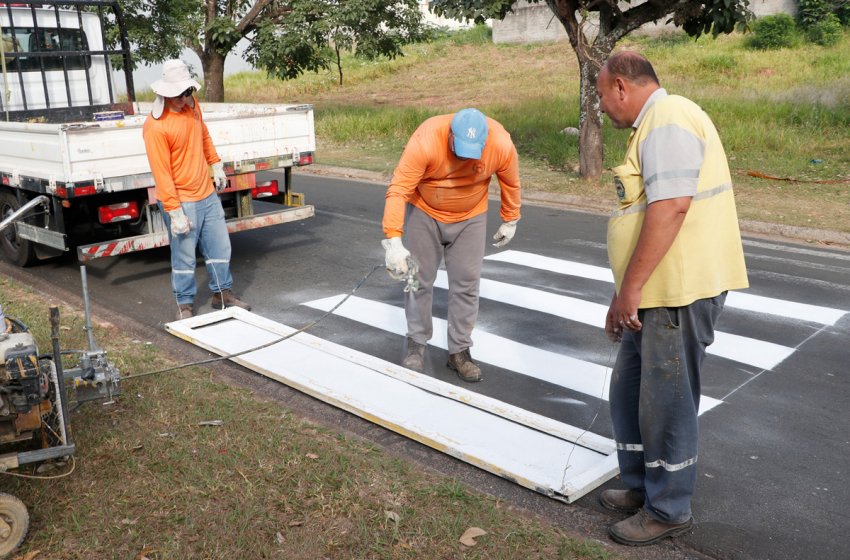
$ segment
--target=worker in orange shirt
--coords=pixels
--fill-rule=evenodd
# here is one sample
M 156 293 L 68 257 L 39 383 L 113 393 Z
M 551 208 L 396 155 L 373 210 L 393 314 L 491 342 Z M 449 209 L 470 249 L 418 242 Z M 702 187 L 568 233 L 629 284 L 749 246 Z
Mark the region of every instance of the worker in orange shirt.
M 394 278 L 403 278 L 409 273 L 410 257 L 417 267 L 419 289 L 408 291 L 405 308 L 407 321 L 407 353 L 401 365 L 420 372 L 424 370 L 426 344 L 433 334 L 432 321 L 433 286 L 440 263 L 444 258 L 448 279 L 448 364 L 464 381 L 475 382 L 482 379 L 481 369 L 471 358 L 472 334 L 478 312 L 480 275 L 486 244 L 486 218 L 489 182 L 495 173 L 500 186 L 502 223 L 494 237 L 496 247 L 502 247 L 513 238 L 520 215 L 520 185 L 517 153 L 509 134 L 501 124 L 472 107 L 455 113 L 432 117 L 422 123 L 409 140 L 387 190 L 383 220 L 385 258 L 388 271 Z M 401 240 L 404 232 L 409 251 Z
M 155 191 L 169 234 L 171 252 L 172 288 L 177 304 L 177 320 L 192 317 L 194 313 L 196 249 L 200 247 L 208 272 L 213 308 L 221 309 L 234 306 L 250 310 L 250 306 L 236 297 L 231 290 L 233 281 L 230 269 L 231 246 L 222 205 L 217 193 L 227 188 L 227 180 L 221 160 L 216 151 L 203 118 L 199 104 L 192 94 L 201 87 L 191 76 L 185 63 L 178 59 L 164 62 L 162 78 L 150 85 L 156 95 L 152 111 L 144 123 L 143 134 L 148 158 L 155 182 Z

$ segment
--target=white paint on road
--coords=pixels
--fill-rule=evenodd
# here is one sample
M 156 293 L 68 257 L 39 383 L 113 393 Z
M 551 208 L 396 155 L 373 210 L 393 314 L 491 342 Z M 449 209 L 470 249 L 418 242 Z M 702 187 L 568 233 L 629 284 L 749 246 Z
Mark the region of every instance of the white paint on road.
M 556 316 L 603 329 L 608 306 L 540 290 L 486 279 L 482 279 L 480 285 L 480 297 Z M 708 353 L 764 369 L 771 369 L 777 365 L 793 353 L 795 349 L 761 340 L 715 331 L 715 343 L 708 347 Z M 446 272 L 440 269 L 435 282 L 435 287 L 447 289 L 448 283 Z
M 520 343 L 485 331 L 476 327 L 472 335 L 474 344 L 473 353 L 476 360 L 544 381 L 604 400 L 608 399 L 610 368 L 561 354 Z M 352 296 L 333 313 L 401 336 L 406 336 L 407 327 L 403 308 L 379 302 Z M 434 334 L 429 344 L 447 350 L 446 323 L 444 319 L 433 317 Z M 342 294 L 305 303 L 307 306 L 327 312 L 346 296 Z M 701 396 L 700 414 L 718 405 L 722 401 L 706 396 Z
M 750 294 L 743 292 L 730 292 L 727 298 L 726 306 L 745 310 L 827 325 L 833 325 L 849 311 L 844 310 L 795 302 Z M 566 275 L 613 283 L 613 275 L 608 268 L 548 257 L 525 252 L 508 250 L 485 257 L 486 260 L 509 263 Z

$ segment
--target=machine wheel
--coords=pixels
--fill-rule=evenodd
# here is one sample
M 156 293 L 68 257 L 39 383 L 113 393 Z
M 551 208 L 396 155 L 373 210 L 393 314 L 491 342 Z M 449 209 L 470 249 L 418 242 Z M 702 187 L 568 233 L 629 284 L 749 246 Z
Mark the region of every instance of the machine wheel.
M 29 519 L 27 508 L 17 497 L 4 493 L 0 493 L 0 558 L 5 558 L 21 545 L 28 531 Z
M 37 261 L 35 250 L 34 243 L 28 240 L 21 239 L 17 236 L 16 229 L 13 225 L 8 227 L 0 233 L 0 245 L 4 254 L 15 264 L 22 267 L 30 266 Z M 0 191 L 0 220 L 4 219 L 20 207 L 16 197 L 13 192 L 6 190 Z

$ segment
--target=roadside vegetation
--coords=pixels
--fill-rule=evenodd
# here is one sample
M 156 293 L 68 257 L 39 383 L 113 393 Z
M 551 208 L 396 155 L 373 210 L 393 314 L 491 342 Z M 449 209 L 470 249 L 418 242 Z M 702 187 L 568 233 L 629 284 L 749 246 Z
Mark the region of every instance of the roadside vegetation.
M 30 560 L 161 559 L 449 559 L 614 559 L 601 544 L 576 540 L 494 498 L 475 492 L 453 479 L 423 470 L 417 464 L 388 454 L 360 438 L 343 435 L 297 418 L 277 403 L 263 401 L 250 392 L 216 381 L 207 370 L 189 369 L 125 381 L 115 404 L 88 403 L 73 413 L 71 424 L 76 445 L 75 470 L 67 477 L 39 481 L 3 475 L 1 491 L 15 495 L 27 505 L 31 517 L 29 535 L 17 558 Z M 112 324 L 96 324 L 95 337 L 125 376 L 175 365 L 154 345 L 127 336 Z M 42 353 L 51 351 L 48 311 L 51 298 L 6 279 L 0 279 L 0 297 L 7 315 L 28 324 Z M 72 307 L 53 300 L 61 308 L 61 348 L 86 348 L 83 315 Z M 473 526 L 487 531 L 468 547 L 458 541 Z M 51 477 L 69 470 L 65 468 L 41 473 Z
M 521 172 L 526 189 L 577 195 L 594 201 L 614 204 L 609 172 L 598 181 L 586 181 L 578 175 L 578 138 L 564 131 L 579 124 L 578 67 L 568 44 L 494 45 L 485 26 L 442 35 L 429 42 L 406 47 L 404 56 L 393 61 L 369 62 L 353 58 L 346 59 L 346 84 L 340 88 L 334 73 L 309 74 L 293 81 L 268 80 L 262 72 L 239 73 L 226 78 L 227 102 L 308 102 L 316 106 L 317 162 L 382 172 L 389 176 L 410 134 L 425 117 L 475 105 L 501 122 L 511 131 L 521 157 Z M 654 64 L 664 87 L 670 92 L 688 96 L 704 107 L 719 128 L 732 168 L 741 219 L 850 232 L 850 56 L 850 33 L 843 31 L 838 42 L 828 47 L 806 42 L 794 48 L 763 50 L 748 47 L 749 35 L 738 34 L 694 40 L 679 32 L 656 37 L 627 37 L 618 47 L 642 51 Z M 605 125 L 605 168 L 619 164 L 628 134 Z M 784 180 L 768 179 L 749 176 L 750 171 Z

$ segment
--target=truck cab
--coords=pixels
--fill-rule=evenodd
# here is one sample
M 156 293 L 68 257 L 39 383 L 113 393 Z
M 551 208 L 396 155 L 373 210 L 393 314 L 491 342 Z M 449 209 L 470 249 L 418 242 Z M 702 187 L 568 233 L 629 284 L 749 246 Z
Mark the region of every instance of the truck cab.
M 0 29 L 2 33 L 0 44 L 0 66 L 2 70 L 3 95 L 0 95 L 0 112 L 10 120 L 31 120 L 39 116 L 49 117 L 54 121 L 66 114 L 67 120 L 87 120 L 86 115 L 114 109 L 117 102 L 112 80 L 111 56 L 125 57 L 125 68 L 129 67 L 129 44 L 124 44 L 121 50 L 108 49 L 104 30 L 107 20 L 115 21 L 121 18 L 120 10 L 106 10 L 107 2 L 85 5 L 77 4 L 74 9 L 60 8 L 60 3 L 26 2 L 0 3 Z M 126 71 L 128 102 L 134 98 L 131 72 Z

